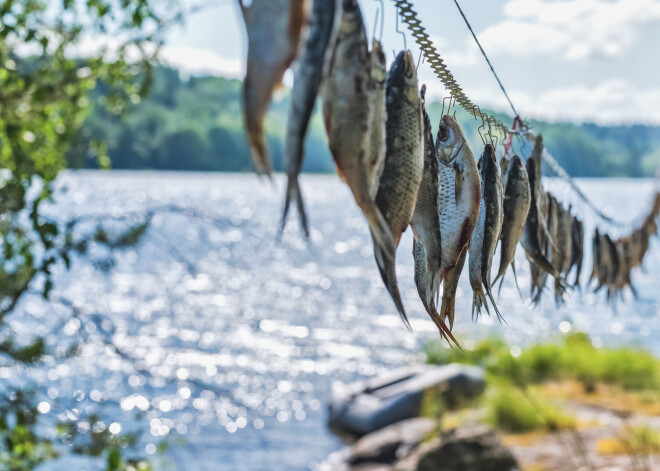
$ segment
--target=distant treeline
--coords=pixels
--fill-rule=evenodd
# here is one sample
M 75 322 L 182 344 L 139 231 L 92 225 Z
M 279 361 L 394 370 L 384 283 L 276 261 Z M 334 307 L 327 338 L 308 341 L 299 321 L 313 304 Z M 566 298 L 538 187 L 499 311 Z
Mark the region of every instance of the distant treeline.
M 108 112 L 97 103 L 87 119 L 76 151 L 71 153 L 68 161 L 72 167 L 97 168 L 97 158 L 88 149 L 90 140 L 106 141 L 112 169 L 156 169 L 218 171 L 250 171 L 252 167 L 243 130 L 240 99 L 241 81 L 211 76 L 182 79 L 178 70 L 159 66 L 155 71 L 150 95 L 131 107 L 126 115 L 120 118 Z M 543 133 L 545 145 L 568 172 L 575 176 L 622 176 L 637 177 L 652 176 L 660 160 L 660 127 L 639 125 L 627 126 L 601 126 L 593 124 L 548 123 L 532 121 L 533 131 Z M 276 170 L 282 170 L 282 151 L 289 105 L 289 91 L 283 88 L 276 96 L 266 121 L 268 141 Z M 326 143 L 319 103 L 311 124 L 306 146 L 305 172 L 334 172 L 334 167 Z M 456 115 L 464 129 L 475 153 L 479 155 L 482 144 L 477 132 L 480 123 L 459 110 Z M 443 110 L 441 103 L 434 102 L 428 108 L 435 127 Z M 520 143 L 514 139 L 514 150 L 520 151 Z M 102 86 L 95 91 L 96 98 L 102 95 Z M 512 118 L 502 115 L 506 123 Z

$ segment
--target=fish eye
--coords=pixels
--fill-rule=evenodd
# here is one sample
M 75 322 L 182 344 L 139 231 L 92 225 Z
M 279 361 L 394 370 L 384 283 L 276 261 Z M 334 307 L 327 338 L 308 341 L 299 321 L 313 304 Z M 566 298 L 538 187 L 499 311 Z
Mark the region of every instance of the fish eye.
M 453 141 L 453 131 L 450 127 L 443 125 L 441 125 L 439 129 L 438 137 L 440 141 L 445 142 Z

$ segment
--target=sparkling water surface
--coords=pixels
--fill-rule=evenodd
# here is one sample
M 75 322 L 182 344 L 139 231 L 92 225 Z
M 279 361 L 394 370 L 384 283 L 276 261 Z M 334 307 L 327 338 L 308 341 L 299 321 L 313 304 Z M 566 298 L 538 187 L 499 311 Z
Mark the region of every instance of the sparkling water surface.
M 347 189 L 335 176 L 303 176 L 302 184 L 312 229 L 311 243 L 305 243 L 298 229 L 295 209 L 280 243 L 276 243 L 284 180 L 278 175 L 272 183 L 250 175 L 150 172 L 109 172 L 77 171 L 61 175 L 55 205 L 48 210 L 61 221 L 89 214 L 88 227 L 100 214 L 114 217 L 116 228 L 151 209 L 155 215 L 140 245 L 117 252 L 112 265 L 103 246 L 91 244 L 89 258 L 74 260 L 70 271 L 58 269 L 50 305 L 35 295 L 26 296 L 8 322 L 21 340 L 43 334 L 61 357 L 70 344 L 80 344 L 78 355 L 65 360 L 51 356 L 32 369 L 0 368 L 0 384 L 29 384 L 38 387 L 40 407 L 49 424 L 97 411 L 112 433 L 142 430 L 137 453 L 154 458 L 158 470 L 311 470 L 342 443 L 327 430 L 325 406 L 334 382 L 344 382 L 384 372 L 422 359 L 420 346 L 439 335 L 421 306 L 413 281 L 412 238 L 408 230 L 397 252 L 397 276 L 414 332 L 406 331 L 380 279 L 373 257 L 368 230 Z M 659 354 L 660 268 L 656 240 L 652 244 L 643 268 L 632 275 L 641 298 L 634 300 L 628 292 L 613 310 L 604 300 L 604 294 L 573 293 L 564 306 L 556 309 L 549 283 L 542 305 L 534 310 L 518 295 L 511 274 L 507 274 L 498 303 L 508 327 L 486 316 L 475 325 L 470 320 L 471 293 L 465 272 L 458 291 L 455 332 L 468 349 L 475 339 L 491 334 L 502 335 L 514 348 L 573 329 L 588 332 L 596 345 L 640 344 Z M 649 180 L 602 180 L 580 180 L 583 190 L 611 214 L 627 222 L 637 222 L 647 208 L 655 183 Z M 66 456 L 42 466 L 40 470 L 104 470 L 103 459 Z M 516 261 L 523 295 L 529 292 L 529 268 L 520 249 Z M 587 244 L 583 281 L 589 276 L 591 219 L 580 203 L 573 207 L 587 218 Z M 571 193 L 559 182 L 547 181 L 561 199 L 572 200 Z M 170 445 L 163 453 L 155 450 L 163 440 Z M 624 235 L 628 228 L 609 228 Z

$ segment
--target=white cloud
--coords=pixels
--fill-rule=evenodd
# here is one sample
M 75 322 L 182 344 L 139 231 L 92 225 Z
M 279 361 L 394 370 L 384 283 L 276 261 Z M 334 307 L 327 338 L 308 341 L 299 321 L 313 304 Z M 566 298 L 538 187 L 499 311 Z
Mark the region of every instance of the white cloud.
M 160 52 L 159 56 L 162 62 L 167 65 L 178 68 L 184 72 L 192 75 L 201 74 L 219 75 L 225 77 L 242 78 L 244 74 L 244 67 L 242 61 L 227 59 L 216 53 L 208 49 L 200 49 L 185 47 L 176 47 L 164 46 Z
M 594 122 L 602 124 L 633 123 L 660 124 L 660 109 L 656 106 L 660 101 L 660 87 L 643 89 L 635 87 L 627 80 L 619 79 L 605 80 L 595 86 L 574 85 L 569 87 L 552 89 L 540 94 L 534 95 L 520 91 L 513 92 L 511 97 L 518 108 L 524 110 L 524 117 L 553 121 Z M 508 105 L 497 89 L 489 87 L 469 91 L 470 96 L 482 106 L 507 111 Z
M 620 56 L 633 46 L 638 36 L 640 27 L 660 24 L 660 0 L 583 0 L 561 1 L 535 0 L 511 0 L 504 6 L 504 12 L 507 17 L 505 21 L 488 28 L 478 36 L 490 53 L 502 52 L 514 55 L 528 55 L 558 53 L 570 60 L 578 60 L 599 55 L 609 57 Z

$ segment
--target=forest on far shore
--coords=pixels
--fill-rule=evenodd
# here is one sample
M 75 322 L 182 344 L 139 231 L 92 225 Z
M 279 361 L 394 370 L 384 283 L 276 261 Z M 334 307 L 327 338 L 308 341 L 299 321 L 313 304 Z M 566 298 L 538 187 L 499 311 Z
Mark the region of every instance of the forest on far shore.
M 243 132 L 240 97 L 241 81 L 213 76 L 183 78 L 177 68 L 157 67 L 154 71 L 151 91 L 147 97 L 130 106 L 122 117 L 115 116 L 97 103 L 103 101 L 103 85 L 98 86 L 91 101 L 95 104 L 78 137 L 78 142 L 67 155 L 69 165 L 74 168 L 98 168 L 99 160 L 90 142 L 101 141 L 106 143 L 111 169 L 187 170 L 239 172 L 252 170 L 247 144 Z M 660 161 L 660 126 L 633 125 L 629 126 L 603 126 L 592 124 L 553 123 L 530 121 L 535 132 L 542 132 L 547 148 L 570 174 L 577 177 L 652 177 Z M 289 106 L 289 89 L 283 88 L 277 94 L 269 112 L 266 125 L 269 146 L 276 170 L 282 170 L 282 151 Z M 326 143 L 319 101 L 311 125 L 307 141 L 304 171 L 322 173 L 335 171 Z M 480 154 L 481 141 L 476 131 L 481 123 L 459 110 L 456 115 L 464 129 L 476 155 Z M 434 126 L 438 123 L 442 109 L 441 102 L 433 102 L 427 106 Z M 497 115 L 507 123 L 512 120 L 505 115 Z M 517 143 L 514 150 L 521 151 Z

